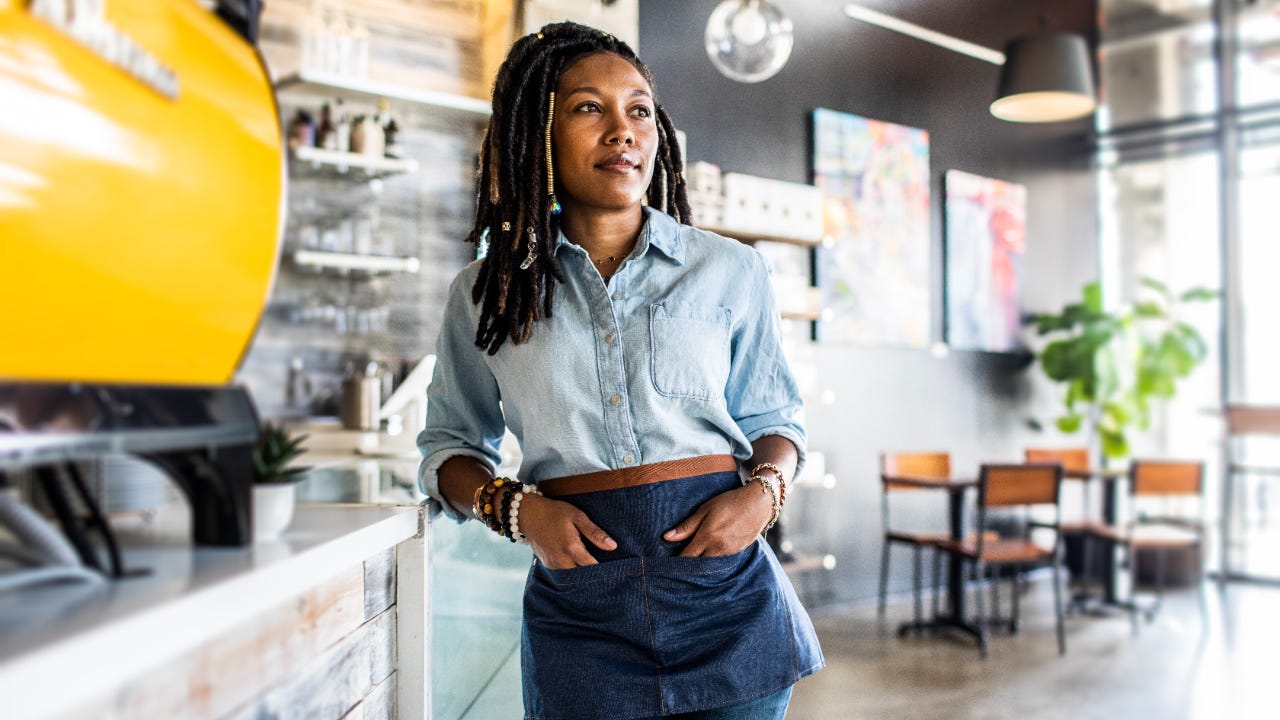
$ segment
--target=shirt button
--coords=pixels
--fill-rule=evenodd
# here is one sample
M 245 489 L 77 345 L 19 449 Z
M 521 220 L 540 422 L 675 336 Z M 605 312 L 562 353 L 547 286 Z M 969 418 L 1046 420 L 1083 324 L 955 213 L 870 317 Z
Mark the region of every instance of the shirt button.
M 615 406 L 620 404 L 621 398 L 619 395 L 615 394 L 610 398 L 610 402 Z
M 626 454 L 623 459 L 625 464 L 629 465 L 633 464 L 634 460 L 633 456 L 629 454 Z
M 612 297 L 615 300 L 621 300 L 623 295 L 619 292 L 615 292 Z
M 611 333 L 607 333 L 603 338 L 605 343 L 611 343 L 614 337 L 615 336 Z

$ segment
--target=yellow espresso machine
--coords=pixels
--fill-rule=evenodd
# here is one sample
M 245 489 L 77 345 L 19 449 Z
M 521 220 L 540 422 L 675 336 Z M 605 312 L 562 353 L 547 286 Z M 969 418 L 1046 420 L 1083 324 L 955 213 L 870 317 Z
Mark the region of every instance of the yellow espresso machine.
M 229 384 L 253 337 L 274 276 L 284 215 L 284 160 L 281 124 L 267 71 L 251 39 L 257 15 L 236 26 L 225 2 L 213 9 L 195 0 L 0 0 L 0 473 L 21 466 L 41 474 L 105 452 L 132 452 L 164 467 L 190 499 L 195 543 L 238 546 L 250 541 L 249 487 L 258 421 L 248 394 Z

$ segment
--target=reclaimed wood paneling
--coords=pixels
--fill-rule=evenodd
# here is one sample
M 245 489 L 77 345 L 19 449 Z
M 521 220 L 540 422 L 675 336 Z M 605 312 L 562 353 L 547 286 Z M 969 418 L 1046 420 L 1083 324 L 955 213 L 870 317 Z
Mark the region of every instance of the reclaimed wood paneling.
M 387 550 L 200 648 L 166 662 L 105 696 L 62 717 L 98 720 L 152 720 L 156 718 L 305 718 L 309 720 L 337 720 L 361 704 L 368 718 L 389 717 L 395 703 L 394 684 L 396 609 L 394 603 L 394 550 Z

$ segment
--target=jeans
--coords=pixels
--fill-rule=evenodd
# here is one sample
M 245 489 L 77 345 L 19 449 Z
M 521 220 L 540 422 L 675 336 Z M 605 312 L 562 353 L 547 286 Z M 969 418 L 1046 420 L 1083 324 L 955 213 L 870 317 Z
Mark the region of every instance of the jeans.
M 709 710 L 685 713 L 672 716 L 647 718 L 642 720 L 783 720 L 791 697 L 793 686 L 788 687 L 776 693 L 742 703 Z

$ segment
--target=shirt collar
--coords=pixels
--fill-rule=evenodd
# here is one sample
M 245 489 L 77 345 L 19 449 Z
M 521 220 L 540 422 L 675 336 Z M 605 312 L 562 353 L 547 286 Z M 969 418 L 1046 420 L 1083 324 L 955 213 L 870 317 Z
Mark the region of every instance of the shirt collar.
M 637 257 L 643 257 L 650 247 L 655 248 L 678 265 L 682 265 L 684 261 L 683 241 L 680 236 L 680 224 L 664 213 L 649 207 L 643 207 L 645 219 L 633 254 Z M 563 248 L 573 245 L 564 235 L 558 228 L 554 252 L 558 255 Z

